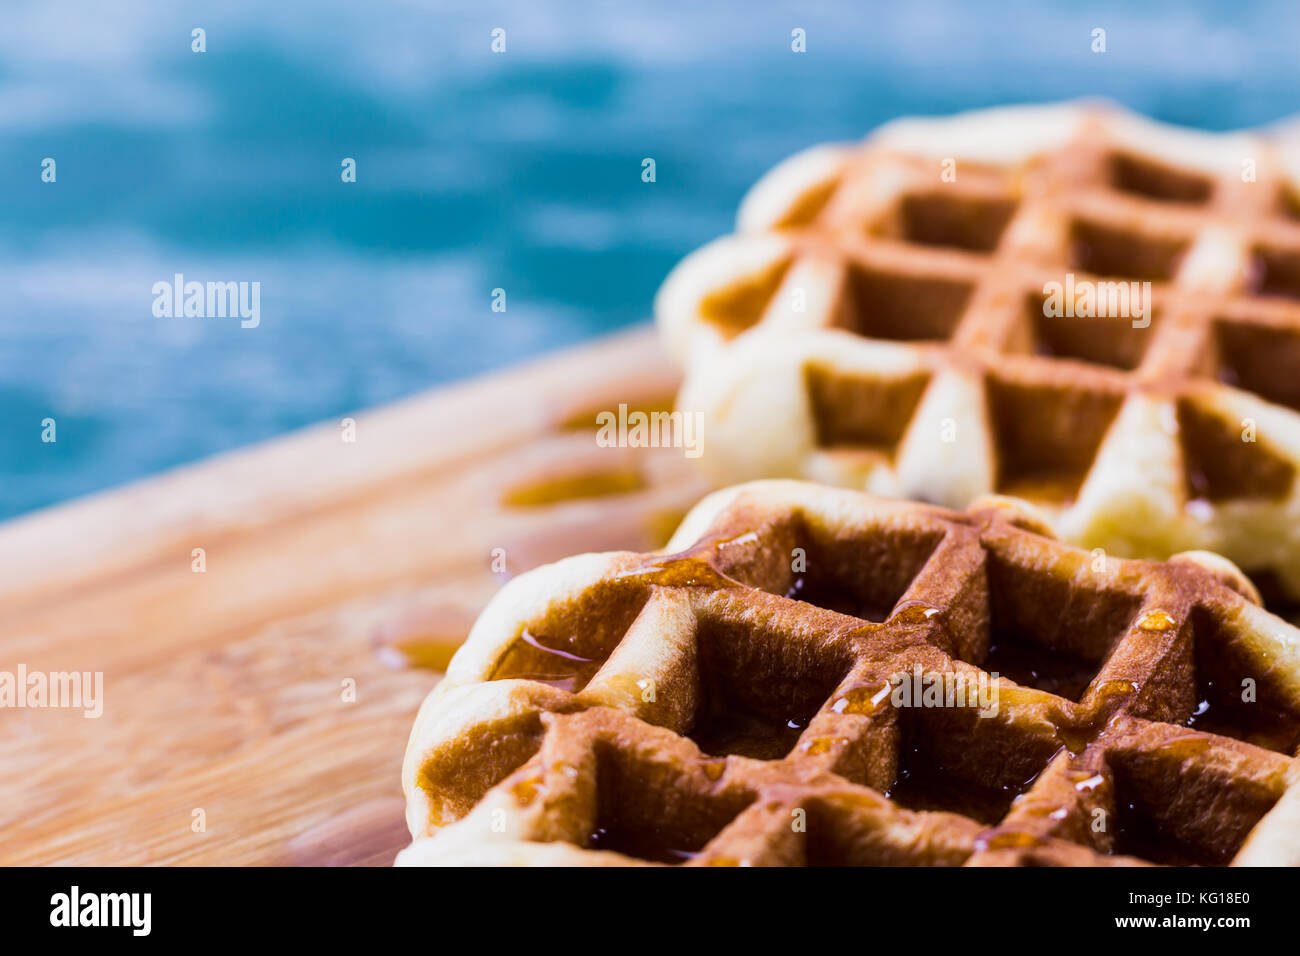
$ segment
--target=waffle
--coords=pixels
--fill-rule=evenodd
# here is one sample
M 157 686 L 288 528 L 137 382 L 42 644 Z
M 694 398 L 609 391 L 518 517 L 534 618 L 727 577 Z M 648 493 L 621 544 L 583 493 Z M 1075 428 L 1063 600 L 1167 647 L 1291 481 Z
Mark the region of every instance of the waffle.
M 737 231 L 684 259 L 661 288 L 655 310 L 665 340 L 688 373 L 677 404 L 705 415 L 705 463 L 722 484 L 767 477 L 801 478 L 960 508 L 988 492 L 1022 496 L 1046 511 L 1064 540 L 1124 556 L 1162 559 L 1185 549 L 1211 549 L 1235 561 L 1273 597 L 1300 599 L 1300 484 L 1300 137 L 1246 133 L 1211 134 L 1166 127 L 1101 104 L 1003 108 L 935 120 L 907 119 L 884 126 L 861 146 L 819 146 L 776 167 L 749 192 L 740 210 Z M 1123 312 L 1129 283 L 1149 282 L 1150 306 L 1140 318 L 1048 315 L 1085 288 L 1099 294 L 1092 311 Z
M 608 553 L 577 556 L 520 576 L 497 594 L 419 713 L 407 750 L 403 777 L 413 842 L 398 864 L 683 865 L 919 865 L 1300 864 L 1300 631 L 1262 609 L 1252 586 L 1231 563 L 1215 555 L 1194 552 L 1162 563 L 1107 558 L 1060 543 L 1030 505 L 991 496 L 962 513 L 801 482 L 767 480 L 716 492 L 695 506 L 663 554 Z M 944 692 L 895 700 L 893 692 L 921 678 Z M 1256 688 L 1253 702 L 1240 700 L 1245 678 Z

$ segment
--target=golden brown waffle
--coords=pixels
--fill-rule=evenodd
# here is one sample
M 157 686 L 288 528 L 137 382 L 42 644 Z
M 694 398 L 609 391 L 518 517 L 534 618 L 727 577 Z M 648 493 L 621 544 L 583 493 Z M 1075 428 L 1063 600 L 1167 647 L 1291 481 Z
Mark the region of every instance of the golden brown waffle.
M 655 308 L 666 341 L 688 370 L 678 407 L 705 413 L 704 461 L 723 483 L 767 477 L 805 478 L 956 507 L 995 491 L 1027 498 L 1047 511 L 1064 540 L 1128 556 L 1160 558 L 1196 547 L 1226 554 L 1270 590 L 1300 598 L 1300 484 L 1300 142 L 1258 133 L 1211 134 L 1166 127 L 1105 106 L 1067 105 L 989 110 L 940 120 L 909 119 L 887 125 L 857 147 L 819 147 L 779 165 L 752 189 L 739 212 L 739 234 L 712 243 L 683 261 L 664 284 Z M 1044 289 L 1069 281 L 1120 296 L 1119 283 L 1150 281 L 1151 310 L 1142 317 L 1048 317 Z
M 1163 564 L 1108 558 L 1062 545 L 1024 504 L 989 498 L 964 514 L 805 483 L 773 481 L 744 485 L 710 495 L 689 514 L 664 555 L 619 553 L 580 555 L 520 576 L 499 592 L 420 711 L 408 747 L 403 776 L 414 843 L 398 857 L 401 864 L 1008 865 L 1142 863 L 1300 863 L 1300 631 L 1258 607 L 1252 586 L 1223 558 L 1196 552 Z M 943 675 L 954 696 L 894 700 L 901 676 Z M 974 700 L 981 683 L 997 695 Z

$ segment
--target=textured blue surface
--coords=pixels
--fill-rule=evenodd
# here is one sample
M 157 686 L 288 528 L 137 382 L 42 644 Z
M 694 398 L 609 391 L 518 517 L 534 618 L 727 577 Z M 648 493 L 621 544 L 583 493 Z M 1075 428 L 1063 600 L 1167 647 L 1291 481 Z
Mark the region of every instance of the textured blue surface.
M 311 4 L 68 2 L 5 3 L 0 19 L 0 518 L 429 387 L 645 318 L 658 283 L 681 254 L 728 229 L 743 189 L 775 161 L 815 141 L 855 138 L 891 116 L 1087 95 L 1110 96 L 1162 119 L 1219 129 L 1266 122 L 1297 110 L 1299 30 L 1294 3 L 1053 4 L 921 2 L 883 4 L 571 3 L 460 4 L 319 0 Z M 193 279 L 261 282 L 261 326 L 242 330 L 235 320 L 154 318 L 151 286 L 178 271 Z M 340 183 L 342 157 L 357 158 L 359 182 Z M 58 444 L 40 442 L 40 421 L 57 418 Z M 208 53 L 190 53 L 190 30 L 206 28 Z M 807 30 L 808 53 L 790 53 L 791 28 Z M 491 54 L 489 32 L 506 28 L 508 53 Z M 57 159 L 58 183 L 40 183 L 40 161 Z M 1092 28 L 1107 29 L 1108 52 L 1089 51 Z M 641 159 L 656 158 L 658 182 L 641 182 Z M 507 289 L 508 311 L 490 311 L 492 288 Z

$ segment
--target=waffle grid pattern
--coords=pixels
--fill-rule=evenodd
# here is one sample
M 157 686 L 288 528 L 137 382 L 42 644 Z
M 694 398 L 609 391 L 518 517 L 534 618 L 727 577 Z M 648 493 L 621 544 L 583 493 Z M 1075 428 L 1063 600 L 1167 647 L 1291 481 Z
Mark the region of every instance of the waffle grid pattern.
M 726 482 L 765 477 L 799 477 L 960 508 L 987 492 L 1023 496 L 1046 510 L 1066 541 L 1154 559 L 1197 547 L 1222 552 L 1276 593 L 1300 598 L 1300 538 L 1289 534 L 1300 512 L 1300 146 L 1254 133 L 1207 134 L 1165 127 L 1107 107 L 1066 105 L 989 111 L 941 120 L 905 120 L 886 126 L 860 147 L 819 147 L 780 165 L 750 191 L 739 216 L 739 231 L 689 256 L 666 281 L 655 307 L 664 338 L 688 371 L 678 406 L 705 412 L 707 427 L 705 462 Z M 1119 297 L 1131 282 L 1151 282 L 1151 306 L 1143 319 L 1044 314 L 1048 283 Z
M 584 555 L 520 576 L 495 599 L 419 713 L 403 775 L 414 842 L 400 864 L 731 865 L 1050 865 L 1300 863 L 1300 632 L 1256 606 L 1251 586 L 1232 565 L 1212 555 L 1184 555 L 1164 564 L 1098 558 L 1055 541 L 1039 517 L 1021 504 L 990 498 L 963 514 L 796 482 L 760 482 L 714 494 L 696 507 L 663 554 Z M 897 706 L 890 693 L 903 676 L 942 675 L 948 706 Z M 1002 674 L 985 706 L 954 706 L 991 672 Z M 1236 690 L 1245 676 L 1257 683 L 1257 702 L 1238 704 Z

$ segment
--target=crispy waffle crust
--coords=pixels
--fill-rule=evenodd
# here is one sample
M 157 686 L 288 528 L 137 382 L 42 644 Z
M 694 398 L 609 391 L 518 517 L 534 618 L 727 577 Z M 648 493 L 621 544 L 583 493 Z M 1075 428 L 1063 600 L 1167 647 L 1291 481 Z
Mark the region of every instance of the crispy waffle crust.
M 611 553 L 579 556 L 521 575 L 494 598 L 416 719 L 403 767 L 413 845 L 399 855 L 399 864 L 986 865 L 1201 863 L 1300 864 L 1300 631 L 1260 608 L 1253 588 L 1231 564 L 1213 555 L 1189 553 L 1162 564 L 1110 558 L 1063 545 L 1024 503 L 988 498 L 962 513 L 797 482 L 768 480 L 716 492 L 691 511 L 664 554 Z
M 1194 547 L 1218 551 L 1279 594 L 1300 599 L 1300 485 L 1300 139 L 1277 134 L 1209 134 L 1159 125 L 1108 106 L 1069 104 L 998 109 L 936 120 L 909 119 L 888 124 L 859 146 L 814 148 L 776 167 L 750 191 L 740 210 L 737 234 L 709 244 L 680 263 L 659 292 L 655 312 L 666 341 L 688 372 L 678 407 L 705 414 L 705 463 L 723 483 L 766 477 L 804 478 L 959 508 L 988 492 L 1023 496 L 1047 511 L 1064 540 L 1128 556 L 1160 558 Z M 1150 308 L 1142 309 L 1142 282 L 1150 282 Z

